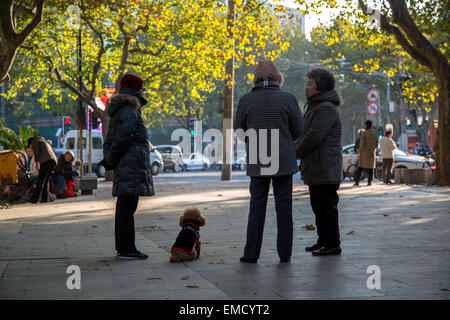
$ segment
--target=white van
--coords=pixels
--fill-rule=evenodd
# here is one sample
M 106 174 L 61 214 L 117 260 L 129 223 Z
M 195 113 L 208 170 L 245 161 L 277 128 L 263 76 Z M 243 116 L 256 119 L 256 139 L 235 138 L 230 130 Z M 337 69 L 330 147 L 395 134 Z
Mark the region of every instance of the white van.
M 98 130 L 91 130 L 92 142 L 92 170 L 100 177 L 104 177 L 105 173 L 105 169 L 97 164 L 103 159 L 103 139 L 102 132 Z M 79 130 L 69 130 L 66 135 L 63 141 L 62 152 L 71 151 L 75 154 L 75 160 L 80 159 L 78 142 L 79 136 Z M 88 136 L 88 130 L 83 130 L 83 162 L 85 165 L 85 173 L 87 173 L 88 156 L 89 148 L 89 144 L 87 144 Z
M 104 177 L 105 173 L 104 167 L 98 164 L 103 158 L 103 139 L 102 132 L 98 130 L 91 130 L 92 140 L 92 169 L 98 177 Z M 71 130 L 67 132 L 65 139 L 64 137 L 62 152 L 64 153 L 69 150 L 73 152 L 75 156 L 75 159 L 80 159 L 78 145 L 78 130 Z M 163 168 L 163 161 L 162 157 L 153 145 L 149 141 L 150 151 L 150 159 L 152 175 L 157 175 Z M 85 171 L 87 174 L 87 170 L 89 145 L 85 145 L 88 138 L 88 130 L 83 130 L 83 156 L 85 167 Z

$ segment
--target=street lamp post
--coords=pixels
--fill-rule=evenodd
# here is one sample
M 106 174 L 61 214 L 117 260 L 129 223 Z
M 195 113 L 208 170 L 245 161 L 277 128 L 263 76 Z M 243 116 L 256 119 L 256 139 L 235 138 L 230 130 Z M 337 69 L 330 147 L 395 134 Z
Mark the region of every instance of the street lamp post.
M 390 114 L 390 84 L 391 80 L 390 77 L 387 77 L 386 86 L 387 84 L 386 101 L 386 124 L 387 124 L 391 123 Z
M 78 146 L 79 148 L 79 156 L 81 161 L 80 174 L 80 178 L 83 178 L 84 174 L 83 143 L 83 120 L 84 114 L 83 103 L 80 96 L 77 99 L 77 125 L 79 132 Z M 82 68 L 81 63 L 82 56 L 81 41 L 82 23 L 81 25 L 81 14 L 82 2 L 80 9 L 79 7 L 80 12 L 80 16 L 78 29 L 77 42 L 77 62 L 78 84 L 78 90 L 82 93 L 82 77 L 81 72 Z

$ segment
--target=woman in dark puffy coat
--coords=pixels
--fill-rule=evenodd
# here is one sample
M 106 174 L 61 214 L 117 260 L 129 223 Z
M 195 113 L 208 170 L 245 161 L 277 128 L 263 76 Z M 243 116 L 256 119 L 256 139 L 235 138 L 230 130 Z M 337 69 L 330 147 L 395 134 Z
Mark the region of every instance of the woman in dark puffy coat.
M 135 246 L 134 218 L 133 216 L 137 208 L 139 196 L 151 196 L 155 195 L 150 166 L 150 150 L 146 130 L 140 109 L 147 102 L 143 96 L 143 81 L 140 77 L 130 74 L 126 74 L 121 78 L 119 92 L 110 98 L 106 111 L 110 117 L 109 130 L 103 146 L 104 158 L 103 163 L 106 169 L 114 169 L 114 174 L 112 196 L 118 197 L 116 207 L 115 230 L 116 249 L 119 258 L 128 259 L 145 259 L 149 257 L 137 250 Z

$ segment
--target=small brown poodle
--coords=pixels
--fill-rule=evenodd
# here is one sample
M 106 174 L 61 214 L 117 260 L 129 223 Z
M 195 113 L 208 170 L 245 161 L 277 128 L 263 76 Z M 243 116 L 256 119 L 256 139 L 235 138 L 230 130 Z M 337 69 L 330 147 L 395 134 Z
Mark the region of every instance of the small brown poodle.
M 179 224 L 182 228 L 171 250 L 170 262 L 174 262 L 191 261 L 199 258 L 201 249 L 200 232 L 199 234 L 200 227 L 205 225 L 206 219 L 197 208 L 193 207 L 185 210 L 179 219 Z

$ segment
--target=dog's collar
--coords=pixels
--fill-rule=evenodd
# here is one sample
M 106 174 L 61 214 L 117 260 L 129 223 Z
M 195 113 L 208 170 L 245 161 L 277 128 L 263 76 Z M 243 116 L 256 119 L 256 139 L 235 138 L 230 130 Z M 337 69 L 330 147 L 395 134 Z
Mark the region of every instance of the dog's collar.
M 193 231 L 199 231 L 200 227 L 199 225 L 191 221 L 187 221 L 185 222 L 184 222 L 182 226 L 183 228 L 188 227 L 192 228 L 193 229 L 195 230 Z

